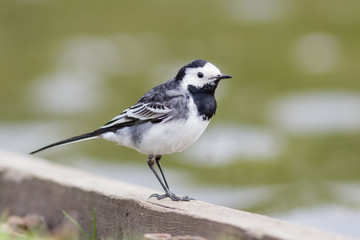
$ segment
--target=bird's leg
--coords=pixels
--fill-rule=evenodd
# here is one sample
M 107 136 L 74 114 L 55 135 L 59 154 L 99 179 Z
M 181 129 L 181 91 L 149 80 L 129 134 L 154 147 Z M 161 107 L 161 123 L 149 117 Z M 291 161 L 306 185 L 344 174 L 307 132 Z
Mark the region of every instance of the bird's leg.
M 164 174 L 162 170 L 161 163 L 160 165 L 160 160 L 162 156 L 163 155 L 156 155 L 155 157 L 155 161 L 159 169 L 161 174 L 166 187 L 167 187 L 168 190 L 170 190 L 169 186 L 167 182 Z
M 163 188 L 165 192 L 166 193 L 162 195 L 154 194 L 153 194 L 149 197 L 155 197 L 159 200 L 169 197 L 171 200 L 176 201 L 187 201 L 194 200 L 194 199 L 187 196 L 181 197 L 178 196 L 171 192 L 166 181 L 163 173 L 159 163 L 158 164 L 159 159 L 160 161 L 161 155 L 155 155 L 157 156 L 151 155 L 149 155 L 148 158 L 147 162 L 150 168 L 156 177 Z M 158 166 L 160 170 L 165 183 L 166 184 L 164 184 L 154 167 L 154 162 L 156 161 Z
M 154 167 L 154 162 L 155 158 L 154 155 L 149 155 L 148 158 L 147 162 L 150 168 L 156 177 L 163 188 L 165 192 L 168 192 L 169 190 L 166 184 L 165 186 L 163 182 L 160 178 L 157 172 Z

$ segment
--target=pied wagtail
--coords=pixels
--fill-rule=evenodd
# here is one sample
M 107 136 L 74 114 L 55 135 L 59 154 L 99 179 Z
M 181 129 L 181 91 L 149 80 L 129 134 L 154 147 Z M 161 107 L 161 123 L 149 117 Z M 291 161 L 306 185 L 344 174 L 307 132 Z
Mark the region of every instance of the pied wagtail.
M 102 138 L 136 150 L 141 153 L 148 155 L 147 163 L 165 191 L 163 195 L 154 194 L 150 197 L 157 197 L 158 200 L 168 197 L 175 201 L 188 201 L 193 199 L 187 196 L 180 197 L 171 192 L 161 167 L 160 162 L 162 155 L 181 151 L 188 147 L 197 140 L 204 131 L 215 113 L 217 106 L 214 94 L 220 80 L 231 78 L 230 75 L 222 74 L 218 68 L 212 64 L 204 60 L 198 60 L 193 61 L 182 67 L 174 78 L 150 90 L 134 105 L 125 110 L 119 115 L 95 131 L 84 134 L 63 140 L 49 145 L 32 152 L 31 154 L 56 146 L 96 138 Z M 161 172 L 162 180 L 154 167 L 155 162 Z

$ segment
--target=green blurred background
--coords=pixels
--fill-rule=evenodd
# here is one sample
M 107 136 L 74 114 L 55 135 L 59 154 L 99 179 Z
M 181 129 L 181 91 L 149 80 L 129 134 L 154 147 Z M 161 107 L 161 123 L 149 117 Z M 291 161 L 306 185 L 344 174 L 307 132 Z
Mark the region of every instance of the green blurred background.
M 333 0 L 296 0 L 142 1 L 58 1 L 28 0 L 4 1 L 0 1 L 0 101 L 1 105 L 0 134 L 0 148 L 26 153 L 52 142 L 97 128 L 134 103 L 149 89 L 174 76 L 179 68 L 194 59 L 201 58 L 211 62 L 234 78 L 221 83 L 217 92 L 218 110 L 206 132 L 195 145 L 184 152 L 163 157 L 163 165 L 174 192 L 239 209 L 265 214 L 358 237 L 360 233 L 354 223 L 360 221 L 360 3 L 354 0 L 339 1 Z M 145 163 L 146 156 L 101 140 L 94 140 L 45 152 L 39 156 L 54 161 L 161 190 Z

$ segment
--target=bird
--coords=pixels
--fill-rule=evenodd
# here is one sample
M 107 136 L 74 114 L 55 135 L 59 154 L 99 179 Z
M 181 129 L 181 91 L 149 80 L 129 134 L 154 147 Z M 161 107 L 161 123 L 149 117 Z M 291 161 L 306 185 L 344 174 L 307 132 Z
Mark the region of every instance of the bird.
M 178 196 L 171 191 L 161 166 L 160 161 L 163 155 L 179 152 L 187 148 L 197 140 L 205 130 L 216 111 L 217 107 L 217 103 L 215 97 L 215 92 L 221 80 L 232 78 L 230 75 L 224 74 L 213 64 L 205 60 L 197 59 L 180 68 L 175 77 L 151 89 L 147 92 L 133 105 L 128 108 L 99 128 L 94 131 L 66 139 L 43 147 L 30 153 L 34 154 L 49 148 L 76 142 L 97 138 L 101 138 L 105 140 L 117 143 L 119 145 L 134 149 L 143 154 L 147 154 L 147 164 L 159 182 L 165 193 L 161 195 L 153 194 L 149 197 L 154 197 L 160 200 L 165 198 L 169 198 L 174 201 L 189 201 L 195 199 L 188 196 Z M 153 165 L 156 164 L 161 176 L 161 178 Z

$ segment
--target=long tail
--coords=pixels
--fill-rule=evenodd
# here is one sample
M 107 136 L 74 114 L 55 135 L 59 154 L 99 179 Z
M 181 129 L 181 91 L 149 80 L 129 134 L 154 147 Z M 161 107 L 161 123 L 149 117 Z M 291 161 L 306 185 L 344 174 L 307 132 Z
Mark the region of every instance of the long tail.
M 44 150 L 50 148 L 57 146 L 63 145 L 75 142 L 83 141 L 99 137 L 99 135 L 102 133 L 98 130 L 95 131 L 77 136 L 72 137 L 58 142 L 48 145 L 32 152 L 29 154 L 34 154 L 36 153 Z

